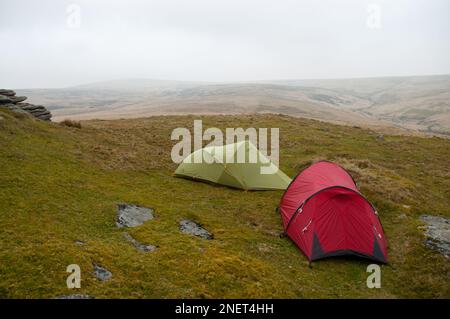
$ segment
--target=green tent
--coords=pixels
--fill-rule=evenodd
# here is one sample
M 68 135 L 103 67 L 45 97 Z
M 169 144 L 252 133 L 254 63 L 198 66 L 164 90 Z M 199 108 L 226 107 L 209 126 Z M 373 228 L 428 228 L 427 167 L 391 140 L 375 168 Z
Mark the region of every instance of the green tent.
M 175 176 L 201 180 L 246 190 L 264 190 L 279 189 L 283 190 L 287 188 L 291 180 L 288 176 L 281 171 L 250 142 L 248 140 L 240 142 L 221 146 L 211 146 L 200 149 L 187 156 L 179 166 L 174 174 Z

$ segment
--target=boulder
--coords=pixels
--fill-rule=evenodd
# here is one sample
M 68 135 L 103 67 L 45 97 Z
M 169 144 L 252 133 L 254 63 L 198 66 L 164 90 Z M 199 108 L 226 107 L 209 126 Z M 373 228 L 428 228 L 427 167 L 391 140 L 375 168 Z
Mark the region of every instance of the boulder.
M 43 114 L 45 115 L 40 115 L 35 117 L 37 118 L 44 121 L 50 121 L 52 116 L 51 114 Z
M 426 223 L 425 230 L 426 228 L 425 234 L 427 238 L 425 242 L 426 246 L 431 249 L 435 250 L 439 252 L 448 258 L 450 255 L 450 219 L 444 217 L 428 215 L 422 215 L 420 219 Z
M 36 105 L 28 103 L 17 103 L 18 106 L 23 109 L 29 111 L 37 109 L 43 108 L 42 106 L 38 105 Z
M 0 89 L 0 95 L 9 96 L 15 96 L 16 94 L 13 90 L 5 89 Z
M 25 101 L 28 98 L 24 96 L 10 96 L 9 98 L 12 102 L 13 103 L 17 103 Z
M 42 115 L 48 115 L 51 113 L 48 110 L 44 109 L 34 109 L 36 110 L 29 111 L 33 116 L 38 117 Z
M 37 119 L 45 121 L 50 121 L 52 116 L 51 114 L 46 114 L 48 115 L 42 115 L 35 118 L 39 118 Z
M 21 109 L 29 113 L 35 117 L 41 120 L 50 120 L 52 116 L 50 112 L 43 106 L 30 104 L 28 103 L 18 103 L 14 105 L 18 106 Z
M 180 223 L 179 228 L 181 232 L 186 233 L 203 238 L 204 239 L 211 240 L 213 239 L 213 235 L 205 229 L 195 222 L 190 220 L 181 220 Z
M 20 113 L 31 114 L 25 110 L 24 110 L 15 104 L 9 103 L 11 104 L 5 104 L 1 105 L 0 103 L 0 106 L 5 107 L 15 112 Z
M 118 212 L 116 224 L 118 228 L 125 227 L 136 227 L 143 224 L 146 221 L 150 220 L 154 218 L 154 210 L 150 208 L 142 207 L 134 205 L 126 204 L 118 204 Z
M 3 104 L 8 104 L 12 103 L 12 100 L 8 97 L 4 95 L 0 95 L 0 104 L 5 105 Z

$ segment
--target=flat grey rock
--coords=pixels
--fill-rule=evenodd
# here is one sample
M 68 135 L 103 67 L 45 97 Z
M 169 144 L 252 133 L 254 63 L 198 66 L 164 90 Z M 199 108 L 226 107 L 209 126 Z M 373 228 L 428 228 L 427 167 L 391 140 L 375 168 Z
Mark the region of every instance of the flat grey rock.
M 28 103 L 17 103 L 17 107 L 18 106 L 24 110 L 31 111 L 37 109 L 42 109 L 45 107 L 38 105 L 36 105 Z
M 156 248 L 156 246 L 143 244 L 138 241 L 129 234 L 130 233 L 125 232 L 124 235 L 125 238 L 135 246 L 135 248 L 142 252 L 151 252 L 155 250 Z
M 24 110 L 15 104 L 11 103 L 9 104 L 5 104 L 1 105 L 0 103 L 0 106 L 5 107 L 17 113 L 31 114 L 25 110 Z
M 64 295 L 56 297 L 55 299 L 95 299 L 95 298 L 88 295 L 77 294 L 74 294 L 70 295 Z
M 112 276 L 112 274 L 110 271 L 103 267 L 95 263 L 93 263 L 94 269 L 94 273 L 95 277 L 101 281 L 105 281 L 109 280 Z
M 9 98 L 12 102 L 13 103 L 17 103 L 25 101 L 28 98 L 25 96 L 9 96 Z
M 0 95 L 0 104 L 7 104 L 12 103 L 12 101 L 9 97 L 2 95 Z
M 426 222 L 426 230 L 425 234 L 427 237 L 425 244 L 428 247 L 439 252 L 448 258 L 450 255 L 450 219 L 444 217 L 427 215 L 422 215 L 421 218 L 422 221 Z
M 45 121 L 50 121 L 52 116 L 51 114 L 42 114 L 44 115 L 35 116 L 37 119 Z
M 186 233 L 203 238 L 204 239 L 211 240 L 213 239 L 213 235 L 208 231 L 195 222 L 190 220 L 181 220 L 180 223 L 179 228 L 181 232 Z
M 0 95 L 9 96 L 15 96 L 16 94 L 13 90 L 5 89 L 0 89 Z
M 124 204 L 118 204 L 118 212 L 116 224 L 119 228 L 124 227 L 136 227 L 143 224 L 145 222 L 154 218 L 154 210 L 150 208 L 142 207 L 134 205 Z
M 45 114 L 49 114 L 50 112 L 43 107 L 42 106 L 38 106 L 38 108 L 31 110 L 26 110 L 28 111 L 32 114 L 34 115 Z

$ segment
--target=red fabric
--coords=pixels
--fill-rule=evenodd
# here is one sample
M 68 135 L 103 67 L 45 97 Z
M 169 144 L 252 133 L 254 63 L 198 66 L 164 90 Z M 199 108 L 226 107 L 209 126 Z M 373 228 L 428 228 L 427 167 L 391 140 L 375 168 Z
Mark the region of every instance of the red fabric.
M 325 161 L 316 163 L 303 171 L 292 182 L 281 199 L 280 210 L 284 226 L 288 236 L 297 244 L 310 261 L 332 255 L 352 254 L 361 255 L 382 262 L 387 262 L 387 245 L 381 224 L 371 205 L 359 192 L 352 178 L 345 170 L 335 163 Z M 319 244 L 313 252 L 314 236 Z M 316 252 L 319 247 L 322 253 Z M 303 202 L 304 206 L 298 211 Z

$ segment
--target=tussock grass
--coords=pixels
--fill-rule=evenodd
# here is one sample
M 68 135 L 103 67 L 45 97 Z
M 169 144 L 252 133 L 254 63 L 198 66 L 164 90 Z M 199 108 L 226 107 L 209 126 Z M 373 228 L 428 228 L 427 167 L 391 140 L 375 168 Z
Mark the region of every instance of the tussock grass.
M 289 239 L 278 237 L 282 229 L 281 219 L 274 210 L 283 192 L 247 192 L 171 177 L 176 166 L 170 159 L 171 142 L 169 133 L 176 127 L 192 127 L 195 116 L 165 116 L 141 119 L 106 121 L 84 121 L 82 131 L 56 124 L 15 117 L 11 112 L 1 110 L 0 130 L 0 298 L 52 298 L 61 294 L 82 293 L 97 297 L 142 298 L 276 297 L 303 298 L 317 297 L 396 298 L 450 297 L 448 259 L 425 248 L 423 234 L 418 217 L 424 213 L 449 216 L 450 197 L 449 174 L 450 143 L 448 139 L 385 135 L 385 141 L 378 141 L 374 131 L 284 116 L 266 115 L 231 116 L 203 116 L 204 127 L 280 127 L 281 169 L 291 176 L 318 159 L 333 160 L 347 168 L 354 176 L 362 191 L 377 207 L 388 238 L 390 264 L 382 267 L 382 289 L 366 288 L 366 267 L 370 262 L 360 259 L 333 258 L 314 263 L 311 270 L 305 258 Z M 123 230 L 115 227 L 116 205 L 122 201 L 155 208 L 156 218 L 139 227 L 127 231 L 140 242 L 159 246 L 155 252 L 145 254 L 138 251 L 123 237 Z M 194 219 L 214 234 L 214 240 L 207 241 L 178 232 L 178 222 L 184 218 Z M 66 266 L 73 263 L 79 264 L 82 270 L 82 288 L 75 292 L 66 288 Z M 93 260 L 114 273 L 111 281 L 101 282 L 92 276 Z M 76 245 L 75 240 L 86 242 L 83 246 Z
M 59 123 L 64 126 L 77 128 L 80 129 L 82 128 L 81 123 L 82 122 L 73 120 L 67 119 L 64 120 Z

